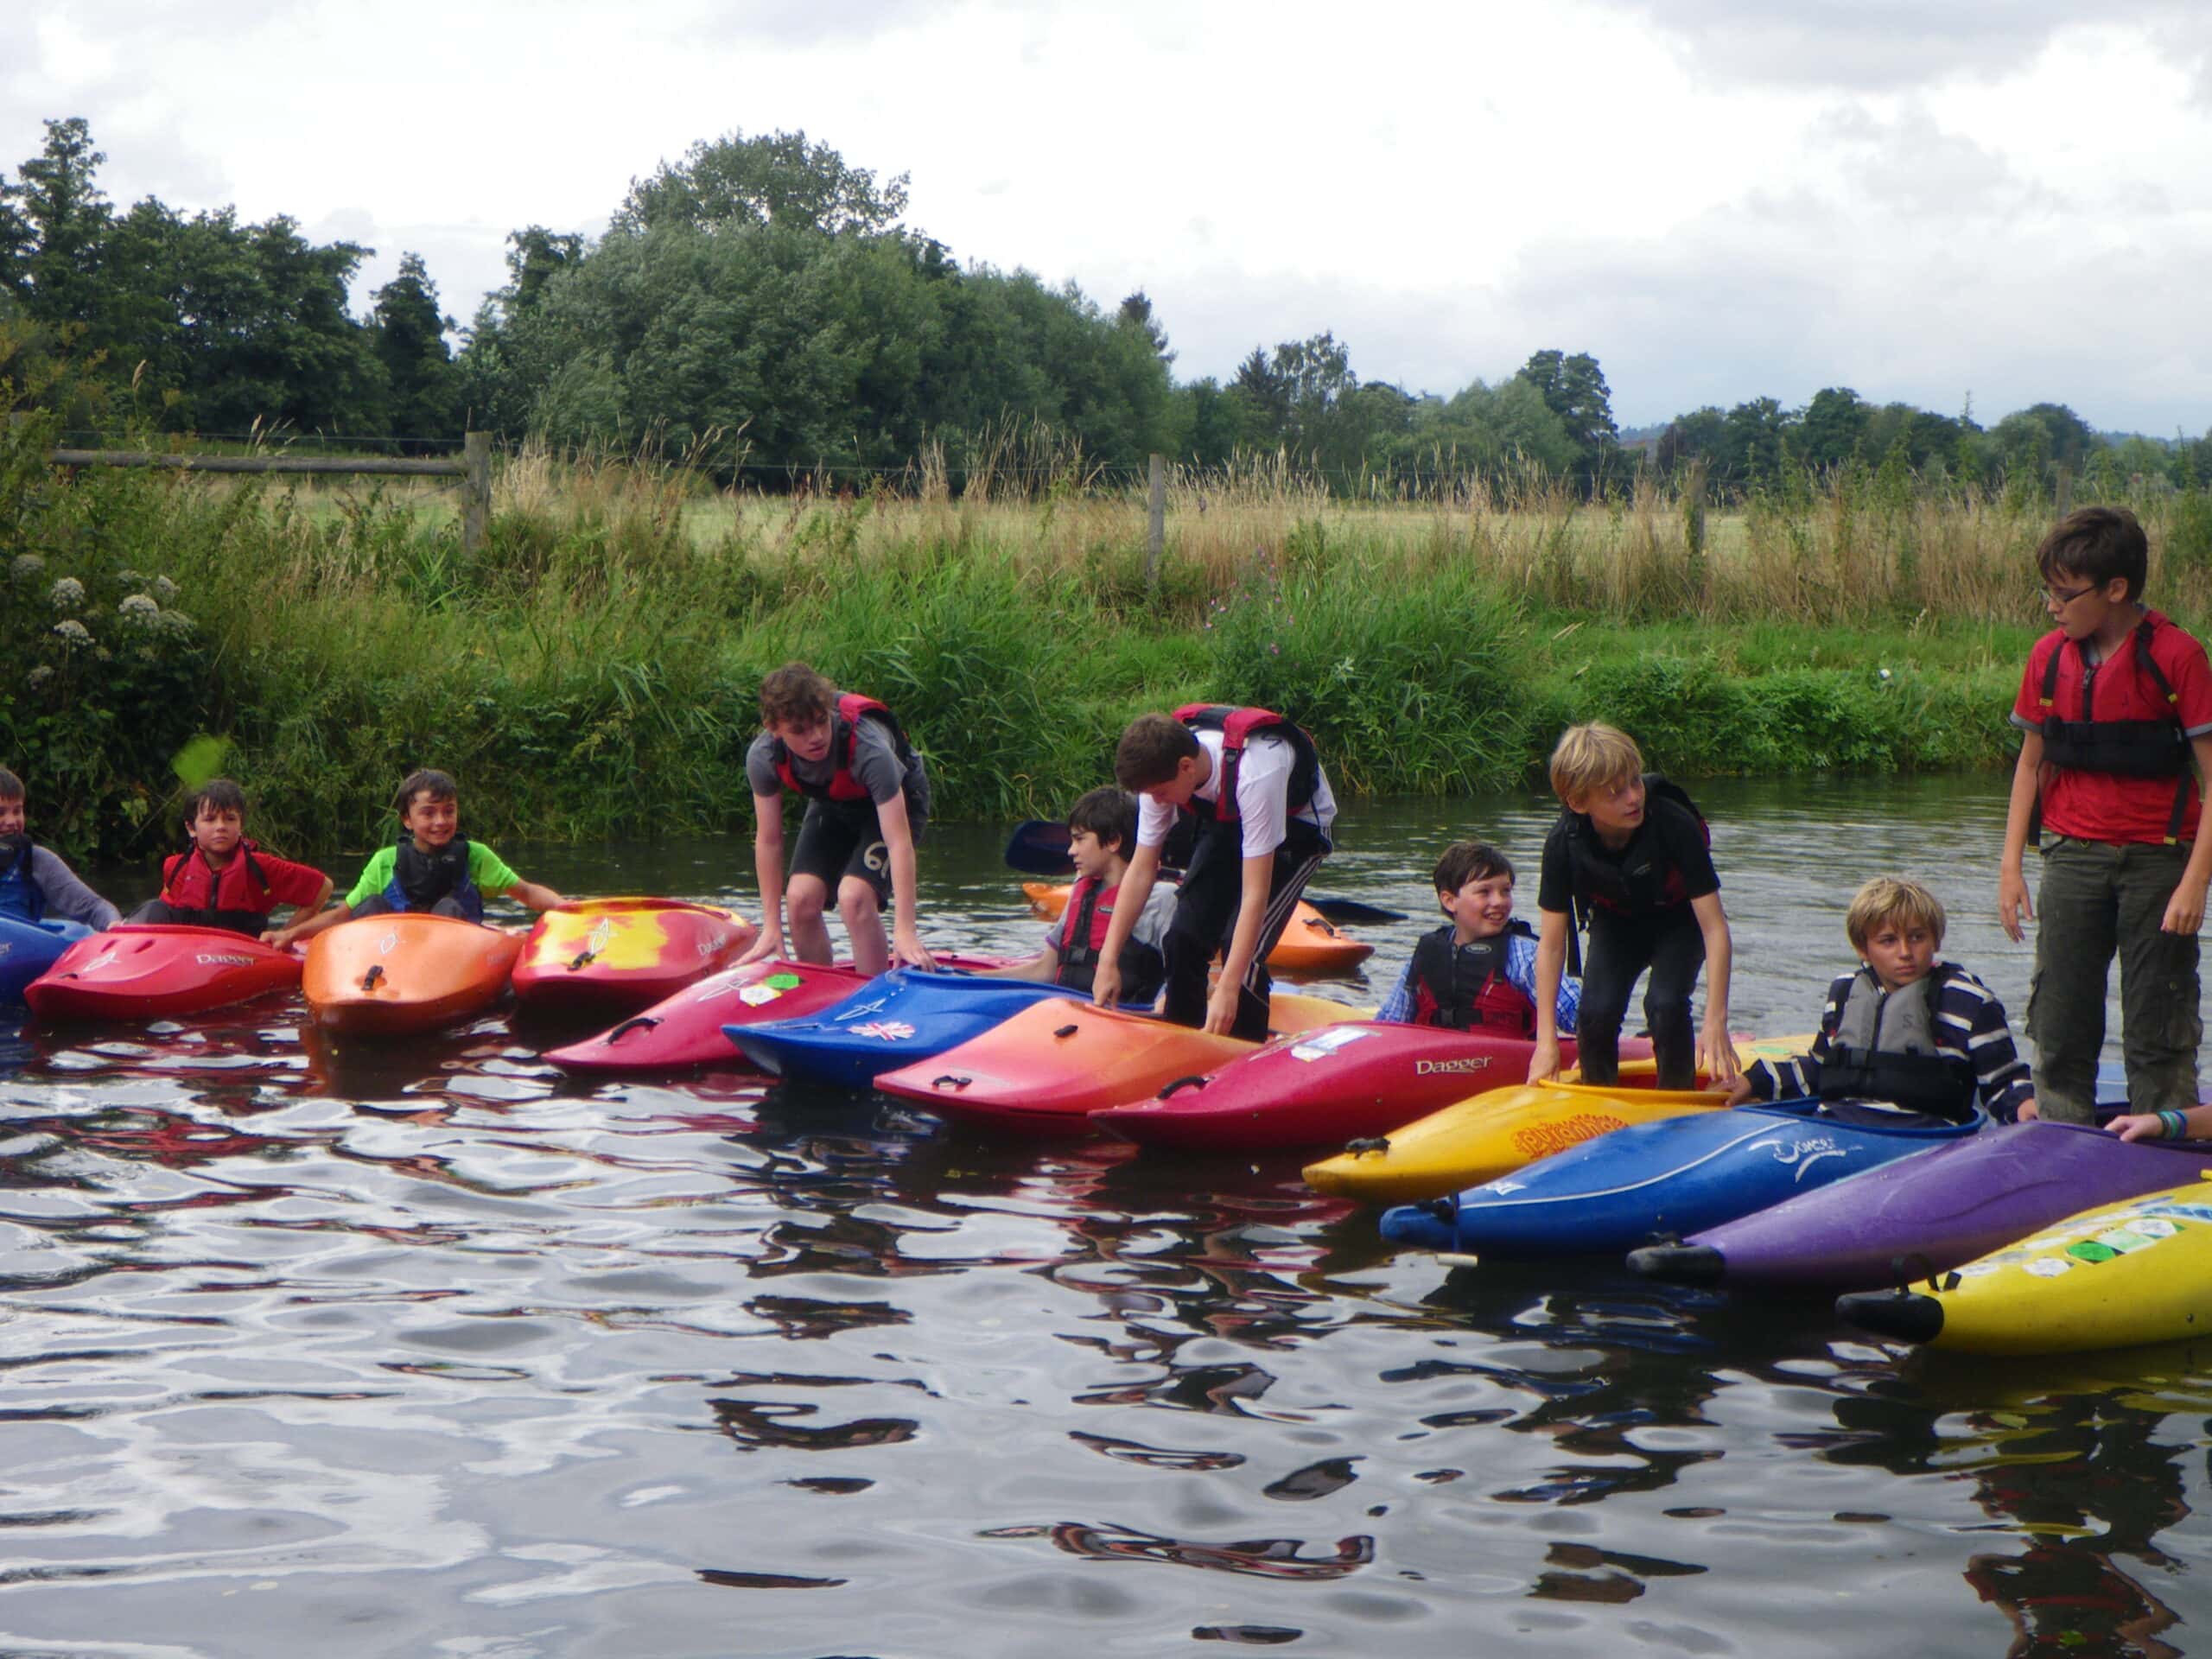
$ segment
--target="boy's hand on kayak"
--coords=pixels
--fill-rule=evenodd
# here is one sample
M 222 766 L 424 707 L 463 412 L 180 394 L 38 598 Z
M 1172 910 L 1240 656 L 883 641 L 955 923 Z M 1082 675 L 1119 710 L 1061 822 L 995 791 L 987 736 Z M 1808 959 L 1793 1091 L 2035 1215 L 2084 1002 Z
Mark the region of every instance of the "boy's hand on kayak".
M 1731 1087 L 1727 1095 L 1726 1104 L 1731 1107 L 1741 1106 L 1747 1103 L 1752 1099 L 1753 1085 L 1748 1076 L 1739 1074 Z
M 733 966 L 740 967 L 780 954 L 782 944 L 780 934 L 764 929 L 760 931 L 753 944 L 738 957 Z
M 1733 1084 L 1739 1076 L 1740 1067 L 1732 1039 L 1723 1022 L 1718 1027 L 1708 1024 L 1698 1043 L 1695 1060 L 1698 1069 L 1708 1076 L 1710 1087 Z
M 1240 1001 L 1240 982 L 1228 980 L 1225 976 L 1216 982 L 1208 997 L 1206 1017 L 1203 1030 L 1211 1034 L 1230 1035 L 1232 1032 Z
M 2034 920 L 2032 906 L 2024 876 L 2016 869 L 2006 869 L 2000 874 L 1999 900 L 1999 920 L 2006 934 L 2016 943 L 2024 939 L 2022 920 Z
M 1121 989 L 1121 976 L 1116 965 L 1103 960 L 1096 964 L 1093 978 L 1094 1004 L 1102 1007 L 1112 1007 L 1118 1001 Z
M 1559 1044 L 1555 1039 L 1538 1039 L 1532 1052 L 1527 1079 L 1530 1084 L 1557 1077 L 1560 1070 L 1560 1052 Z
M 2033 1097 L 2030 1097 L 2017 1109 L 2016 1121 L 2022 1122 L 2035 1122 L 2040 1119 L 2039 1107 Z
M 899 934 L 893 936 L 893 956 L 897 963 L 926 970 L 934 969 L 936 965 L 931 954 L 916 936 Z
M 2107 1126 L 2124 1141 L 2132 1142 L 2147 1139 L 2156 1140 L 2164 1138 L 2164 1128 L 2156 1114 L 2121 1115 L 2111 1120 Z

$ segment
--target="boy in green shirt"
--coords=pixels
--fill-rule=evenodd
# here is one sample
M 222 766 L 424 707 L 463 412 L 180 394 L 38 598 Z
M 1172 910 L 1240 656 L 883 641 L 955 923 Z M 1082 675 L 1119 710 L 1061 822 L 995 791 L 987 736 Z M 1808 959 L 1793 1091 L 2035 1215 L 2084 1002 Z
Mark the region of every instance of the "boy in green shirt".
M 423 768 L 409 775 L 394 797 L 403 830 L 395 843 L 375 853 L 343 903 L 289 931 L 296 942 L 353 917 L 404 912 L 425 912 L 481 923 L 485 897 L 508 896 L 531 910 L 544 911 L 563 902 L 555 891 L 523 880 L 487 847 L 458 834 L 457 784 L 443 772 Z

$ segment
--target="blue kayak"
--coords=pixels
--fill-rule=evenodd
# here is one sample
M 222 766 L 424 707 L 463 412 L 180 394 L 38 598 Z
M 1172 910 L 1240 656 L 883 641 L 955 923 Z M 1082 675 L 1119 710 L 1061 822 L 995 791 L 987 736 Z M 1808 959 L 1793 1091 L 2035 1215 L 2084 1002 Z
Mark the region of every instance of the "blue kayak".
M 1058 998 L 1088 1000 L 1088 994 L 1046 983 L 900 968 L 868 981 L 845 1000 L 806 1019 L 724 1026 L 723 1032 L 753 1065 L 770 1075 L 848 1089 L 866 1090 L 879 1073 L 932 1058 L 978 1036 L 1035 1002 Z
M 1706 1113 L 1629 1126 L 1557 1154 L 1459 1196 L 1389 1210 L 1381 1219 L 1382 1235 L 1394 1242 L 1434 1249 L 1522 1255 L 1616 1252 L 1706 1230 L 1897 1159 L 1974 1136 L 1989 1124 L 1984 1115 L 1960 1123 L 1874 1104 L 1802 1101 Z
M 0 1003 L 22 1003 L 25 987 L 51 967 L 69 945 L 89 936 L 93 930 L 79 922 L 56 919 L 32 923 L 11 917 L 0 917 Z

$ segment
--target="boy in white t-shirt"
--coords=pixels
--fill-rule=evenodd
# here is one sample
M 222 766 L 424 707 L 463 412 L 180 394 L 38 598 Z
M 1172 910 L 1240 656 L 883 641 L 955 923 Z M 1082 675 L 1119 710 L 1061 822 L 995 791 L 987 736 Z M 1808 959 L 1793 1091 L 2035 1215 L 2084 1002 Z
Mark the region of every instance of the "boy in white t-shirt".
M 1163 1014 L 1178 1023 L 1257 1040 L 1267 1035 L 1270 982 L 1265 958 L 1289 922 L 1305 885 L 1330 849 L 1336 804 L 1310 737 L 1293 722 L 1264 709 L 1191 704 L 1173 713 L 1141 715 L 1124 730 L 1116 753 L 1116 781 L 1141 797 L 1136 845 L 1094 982 L 1094 1000 L 1109 1006 L 1119 995 L 1116 955 L 1150 893 L 1179 811 L 1197 820 L 1195 842 L 1163 948 L 1166 977 Z M 1209 991 L 1208 965 L 1217 950 L 1224 957 L 1221 975 Z

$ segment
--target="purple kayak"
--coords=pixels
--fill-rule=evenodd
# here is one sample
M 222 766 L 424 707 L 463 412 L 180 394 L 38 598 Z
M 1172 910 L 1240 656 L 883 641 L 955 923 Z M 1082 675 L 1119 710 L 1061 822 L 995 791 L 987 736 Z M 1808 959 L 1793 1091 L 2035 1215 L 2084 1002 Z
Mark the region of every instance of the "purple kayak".
M 1872 1289 L 1929 1276 L 2010 1244 L 2070 1215 L 2185 1183 L 2201 1169 L 2212 1173 L 2212 1146 L 2196 1141 L 2126 1143 L 2100 1128 L 2035 1122 L 2003 1127 L 1885 1166 L 1670 1243 L 1631 1251 L 1630 1266 L 1649 1276 L 1688 1283 Z

